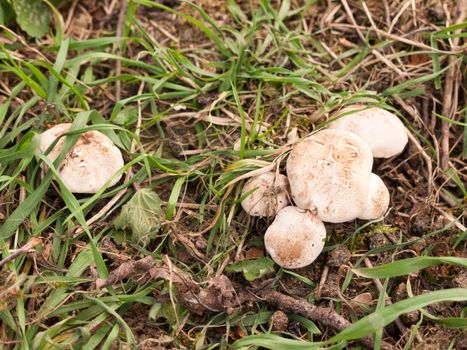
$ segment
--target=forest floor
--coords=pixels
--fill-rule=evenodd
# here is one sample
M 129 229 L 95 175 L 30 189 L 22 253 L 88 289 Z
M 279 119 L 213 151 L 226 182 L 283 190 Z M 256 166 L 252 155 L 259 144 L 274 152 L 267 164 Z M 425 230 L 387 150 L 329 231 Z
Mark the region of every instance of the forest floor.
M 49 34 L 35 40 L 14 25 L 0 28 L 0 239 L 2 254 L 0 277 L 0 349 L 285 349 L 467 349 L 467 231 L 466 227 L 467 139 L 465 15 L 467 4 L 465 0 L 348 0 L 220 1 L 78 0 L 64 1 L 57 8 Z M 244 180 L 264 168 L 285 172 L 286 157 L 295 143 L 321 127 L 344 106 L 357 104 L 381 107 L 396 113 L 408 128 L 409 142 L 402 154 L 388 159 L 375 159 L 373 171 L 381 177 L 391 192 L 390 209 L 382 220 L 326 224 L 327 238 L 324 251 L 312 265 L 296 270 L 281 269 L 268 258 L 262 238 L 273 218 L 250 218 L 240 207 Z M 35 135 L 62 122 L 73 122 L 78 132 L 101 130 L 123 151 L 125 163 L 120 182 L 93 195 L 71 193 L 41 168 Z

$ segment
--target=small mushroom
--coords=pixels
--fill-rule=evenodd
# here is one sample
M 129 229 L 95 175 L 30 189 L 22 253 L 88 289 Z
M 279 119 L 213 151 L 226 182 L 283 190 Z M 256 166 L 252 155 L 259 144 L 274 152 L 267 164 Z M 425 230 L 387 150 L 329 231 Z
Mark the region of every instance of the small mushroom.
M 387 210 L 389 206 L 390 199 L 390 195 L 388 190 L 386 186 L 380 177 L 372 173 L 370 179 L 369 188 L 369 192 L 366 204 L 361 212 L 358 217 L 359 219 L 368 220 L 373 220 L 382 217 Z
M 291 269 L 301 268 L 310 264 L 317 258 L 323 249 L 326 236 L 326 230 L 324 224 L 309 211 L 303 210 L 296 207 L 288 206 L 278 212 L 276 218 L 267 230 L 264 237 L 265 247 L 272 259 L 280 266 Z
M 124 164 L 123 158 L 120 151 L 107 136 L 98 131 L 89 131 L 80 135 L 78 140 L 65 156 L 58 168 L 58 174 L 61 180 L 70 192 L 79 193 L 96 193 Z M 60 136 L 69 131 L 72 125 L 70 122 L 63 124 L 59 124 L 49 129 L 40 135 L 40 148 L 41 152 L 45 152 L 55 139 Z M 60 138 L 54 147 L 47 156 L 52 162 L 58 157 L 64 144 L 65 138 Z M 109 186 L 113 186 L 120 180 L 121 175 L 112 180 Z
M 289 204 L 288 193 L 289 184 L 286 176 L 273 172 L 269 172 L 253 177 L 247 181 L 242 191 L 242 196 L 243 196 L 252 191 L 252 193 L 242 200 L 241 204 L 244 210 L 251 216 L 270 217 L 275 216 L 277 212 Z
M 381 108 L 369 108 L 345 115 L 333 121 L 329 125 L 329 129 L 338 129 L 350 131 L 358 136 L 368 143 L 374 157 L 379 158 L 388 158 L 396 155 L 402 152 L 408 141 L 408 136 L 404 125 L 397 116 Z M 357 105 L 353 105 L 343 109 L 339 114 L 347 113 L 353 110 L 366 108 L 365 106 Z
M 369 183 L 373 159 L 369 146 L 360 138 L 351 132 L 335 129 L 327 129 L 320 131 L 298 143 L 290 154 L 287 163 L 287 171 L 292 196 L 297 206 L 303 209 L 316 210 L 318 218 L 322 221 L 336 223 L 352 220 L 358 217 L 367 201 Z

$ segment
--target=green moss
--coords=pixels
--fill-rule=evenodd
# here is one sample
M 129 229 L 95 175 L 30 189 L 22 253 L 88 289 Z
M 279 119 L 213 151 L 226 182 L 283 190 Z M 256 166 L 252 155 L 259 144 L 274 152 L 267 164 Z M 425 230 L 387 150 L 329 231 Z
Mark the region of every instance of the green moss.
M 376 223 L 367 227 L 366 227 L 360 232 L 358 228 L 351 237 L 347 237 L 336 242 L 336 243 L 340 243 L 345 245 L 349 250 L 353 251 L 362 250 L 366 250 L 368 245 L 368 240 L 378 234 L 391 235 L 400 231 L 400 227 Z M 336 239 L 337 238 L 344 236 L 344 234 L 341 235 L 337 235 Z
M 370 237 L 380 233 L 385 234 L 392 234 L 400 231 L 400 228 L 395 226 L 380 224 L 376 224 L 369 227 L 370 229 L 368 232 L 368 236 Z

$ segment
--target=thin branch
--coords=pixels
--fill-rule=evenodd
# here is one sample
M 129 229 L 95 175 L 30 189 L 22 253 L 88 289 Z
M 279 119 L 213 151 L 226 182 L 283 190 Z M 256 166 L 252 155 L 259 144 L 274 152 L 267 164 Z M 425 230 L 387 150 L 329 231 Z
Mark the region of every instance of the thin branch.
M 8 263 L 16 258 L 21 255 L 26 253 L 35 247 L 40 244 L 42 244 L 42 239 L 38 237 L 32 237 L 30 241 L 20 248 L 16 250 L 11 254 L 6 257 L 0 261 L 0 268 L 4 265 Z
M 319 322 L 325 326 L 332 328 L 337 331 L 341 331 L 351 326 L 352 324 L 344 318 L 336 313 L 334 309 L 316 306 L 303 300 L 299 300 L 276 291 L 269 289 L 265 289 L 259 293 L 259 297 L 271 305 L 280 309 L 283 311 L 296 313 L 308 318 L 313 321 Z M 374 338 L 369 336 L 356 340 L 368 348 L 374 349 Z M 381 344 L 381 349 L 388 350 L 393 348 L 389 343 L 382 341 Z

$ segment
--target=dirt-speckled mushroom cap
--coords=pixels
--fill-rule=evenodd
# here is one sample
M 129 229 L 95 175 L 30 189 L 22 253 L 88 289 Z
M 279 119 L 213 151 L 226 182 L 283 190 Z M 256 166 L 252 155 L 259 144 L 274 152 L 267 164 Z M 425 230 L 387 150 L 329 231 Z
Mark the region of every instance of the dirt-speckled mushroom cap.
M 124 164 L 123 158 L 120 151 L 107 136 L 98 131 L 89 131 L 82 134 L 78 140 L 65 156 L 62 162 L 57 169 L 61 180 L 69 191 L 76 193 L 96 193 Z M 68 131 L 71 127 L 71 123 L 59 124 L 42 133 L 40 137 L 40 151 L 45 152 L 55 139 Z M 52 162 L 57 158 L 64 144 L 65 138 L 63 137 L 57 143 L 47 156 Z M 113 179 L 109 186 L 115 185 L 120 180 L 121 176 Z
M 298 143 L 294 148 L 289 156 L 287 163 L 287 172 L 292 196 L 297 206 L 304 209 L 316 210 L 318 218 L 322 221 L 336 223 L 348 221 L 357 218 L 366 203 L 373 159 L 370 148 L 361 138 L 350 132 L 337 129 L 327 129 L 320 131 Z
M 390 199 L 390 195 L 388 190 L 386 186 L 380 177 L 372 173 L 370 179 L 369 193 L 368 195 L 367 202 L 362 211 L 357 218 L 367 220 L 373 220 L 382 217 L 387 210 L 389 206 Z
M 255 191 L 241 201 L 242 208 L 250 215 L 253 216 L 268 217 L 275 216 L 278 211 L 289 204 L 288 196 L 289 186 L 288 181 L 286 176 L 273 172 L 269 172 L 253 177 L 247 181 L 242 191 L 242 196 L 251 191 Z
M 303 210 L 296 207 L 288 206 L 279 211 L 275 219 L 266 232 L 264 237 L 265 247 L 272 259 L 279 265 L 286 268 L 291 269 L 301 268 L 310 264 L 319 256 L 324 246 L 326 235 L 326 230 L 324 224 L 309 211 Z
M 329 129 L 337 129 L 346 130 L 354 133 L 368 143 L 374 157 L 381 158 L 386 158 L 394 156 L 402 152 L 408 141 L 408 137 L 405 126 L 397 116 L 381 108 L 370 108 L 341 116 L 329 124 Z M 358 105 L 349 106 L 340 111 L 339 115 L 353 110 L 365 108 L 364 106 Z

